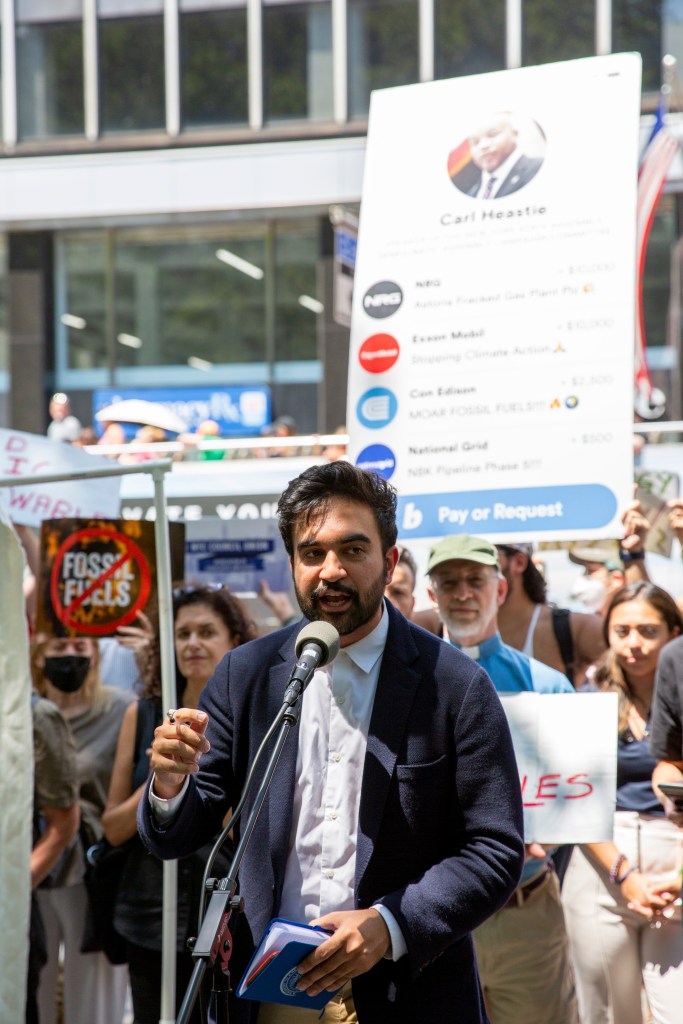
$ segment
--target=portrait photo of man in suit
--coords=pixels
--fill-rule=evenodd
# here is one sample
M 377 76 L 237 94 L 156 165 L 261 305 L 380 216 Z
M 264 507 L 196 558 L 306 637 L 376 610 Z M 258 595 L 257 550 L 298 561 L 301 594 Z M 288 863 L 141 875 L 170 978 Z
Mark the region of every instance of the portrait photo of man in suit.
M 181 708 L 157 729 L 151 759 L 153 774 L 139 810 L 139 830 L 151 853 L 166 859 L 185 857 L 216 835 L 229 808 L 237 805 L 255 755 L 278 712 L 296 659 L 295 641 L 306 621 L 332 624 L 340 636 L 340 652 L 331 663 L 316 668 L 302 698 L 300 719 L 288 738 L 240 867 L 239 890 L 245 912 L 233 916 L 234 950 L 231 967 L 237 983 L 270 920 L 276 916 L 327 928 L 332 934 L 298 965 L 298 988 L 312 996 L 330 992 L 325 1012 L 231 998 L 229 1019 L 237 1024 L 332 1024 L 441 1024 L 455 1016 L 468 1024 L 485 1024 L 487 1017 L 470 933 L 508 901 L 519 881 L 524 860 L 521 790 L 510 734 L 502 707 L 488 674 L 459 650 L 411 623 L 383 596 L 397 562 L 396 492 L 388 482 L 343 460 L 310 467 L 290 482 L 278 503 L 279 528 L 289 557 L 302 620 L 230 651 L 206 686 L 197 709 Z M 248 792 L 245 815 L 257 795 Z M 245 816 L 234 829 L 237 843 Z
M 510 111 L 499 111 L 482 117 L 470 130 L 466 139 L 449 157 L 449 173 L 452 183 L 461 191 L 474 198 L 489 200 L 502 198 L 520 190 L 534 178 L 542 165 L 545 140 L 540 127 L 533 121 L 526 127 L 523 139 L 518 118 Z M 526 151 L 527 147 L 533 147 L 533 154 Z

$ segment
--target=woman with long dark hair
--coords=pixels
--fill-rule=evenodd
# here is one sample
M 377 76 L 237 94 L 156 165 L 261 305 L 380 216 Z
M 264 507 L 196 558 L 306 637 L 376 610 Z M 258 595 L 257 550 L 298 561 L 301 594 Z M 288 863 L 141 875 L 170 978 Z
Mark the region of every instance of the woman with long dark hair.
M 582 1024 L 642 1024 L 641 991 L 643 985 L 656 1024 L 677 1024 L 683 1004 L 683 930 L 680 917 L 680 870 L 683 865 L 683 833 L 667 820 L 650 784 L 655 763 L 648 746 L 650 715 L 658 658 L 663 645 L 683 631 L 682 615 L 669 594 L 648 582 L 642 581 L 622 587 L 613 595 L 605 614 L 604 631 L 608 649 L 596 668 L 593 689 L 618 694 L 617 795 L 613 841 L 576 847 L 565 878 L 562 895 L 575 972 Z
M 147 673 L 148 683 L 140 701 L 127 710 L 119 738 L 108 801 L 103 820 L 106 838 L 115 846 L 133 840 L 119 888 L 114 916 L 114 927 L 126 940 L 135 1024 L 157 1024 L 160 1018 L 161 982 L 162 863 L 144 850 L 137 836 L 136 815 L 138 803 L 148 784 L 150 749 L 155 729 L 163 719 L 158 641 L 153 640 L 151 663 Z M 178 706 L 195 708 L 202 691 L 224 654 L 255 636 L 255 629 L 239 600 L 225 587 L 177 586 L 173 591 L 174 647 Z M 196 920 L 204 865 L 208 848 L 178 862 L 177 996 L 179 1005 L 194 966 L 185 941 L 196 932 Z M 191 1021 L 199 1020 L 197 1007 Z M 217 872 L 227 864 L 217 862 Z

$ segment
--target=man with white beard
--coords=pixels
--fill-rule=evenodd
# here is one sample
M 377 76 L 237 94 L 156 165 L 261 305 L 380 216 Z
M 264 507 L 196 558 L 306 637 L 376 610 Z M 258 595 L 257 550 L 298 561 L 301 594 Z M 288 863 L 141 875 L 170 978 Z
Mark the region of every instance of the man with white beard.
M 475 948 L 487 1009 L 492 1024 L 577 1024 L 578 1014 L 558 882 L 547 850 L 533 841 L 527 845 L 527 858 L 520 885 L 505 906 L 474 932 Z M 563 674 L 503 643 L 498 630 L 497 615 L 507 593 L 507 583 L 501 571 L 497 548 L 487 540 L 466 535 L 446 536 L 431 549 L 426 570 L 429 577 L 428 594 L 443 624 L 443 638 L 477 661 L 487 671 L 499 693 L 530 691 L 545 693 L 574 693 L 573 687 Z
M 427 569 L 429 578 L 428 595 L 443 624 L 444 638 L 478 661 L 491 677 L 498 692 L 534 691 L 544 693 L 574 692 L 573 687 L 562 673 L 504 643 L 498 630 L 498 610 L 505 600 L 508 586 L 502 572 L 497 548 L 489 541 L 467 535 L 443 537 L 430 551 Z

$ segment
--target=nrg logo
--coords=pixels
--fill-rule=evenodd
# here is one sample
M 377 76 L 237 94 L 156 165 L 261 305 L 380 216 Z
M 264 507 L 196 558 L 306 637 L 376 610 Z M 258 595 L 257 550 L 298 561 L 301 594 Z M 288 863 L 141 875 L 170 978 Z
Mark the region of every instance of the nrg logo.
M 363 298 L 363 310 L 373 318 L 387 318 L 399 309 L 403 300 L 403 294 L 398 284 L 391 281 L 382 281 L 371 286 L 366 292 Z

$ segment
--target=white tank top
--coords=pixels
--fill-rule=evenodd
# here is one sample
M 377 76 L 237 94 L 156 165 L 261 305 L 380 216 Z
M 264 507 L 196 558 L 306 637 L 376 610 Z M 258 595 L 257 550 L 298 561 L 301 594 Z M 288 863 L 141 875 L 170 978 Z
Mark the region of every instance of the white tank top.
M 523 654 L 529 657 L 533 657 L 533 639 L 535 630 L 543 605 L 541 604 L 535 604 L 526 637 L 522 650 Z

